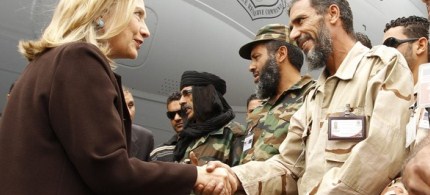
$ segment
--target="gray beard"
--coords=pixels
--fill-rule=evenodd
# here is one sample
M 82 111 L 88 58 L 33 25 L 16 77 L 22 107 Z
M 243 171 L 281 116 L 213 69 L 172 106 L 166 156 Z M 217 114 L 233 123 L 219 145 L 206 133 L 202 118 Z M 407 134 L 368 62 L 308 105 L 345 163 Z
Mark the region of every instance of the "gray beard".
M 272 97 L 276 94 L 277 88 L 279 84 L 280 77 L 280 73 L 278 65 L 274 57 L 270 56 L 263 68 L 257 86 L 257 97 L 260 99 L 264 99 Z
M 328 57 L 332 52 L 332 41 L 330 37 L 330 34 L 328 30 L 322 20 L 321 19 L 320 26 L 318 33 L 318 36 L 316 40 L 316 44 L 313 50 L 309 51 L 306 55 L 309 65 L 310 70 L 315 70 L 326 66 L 326 64 Z

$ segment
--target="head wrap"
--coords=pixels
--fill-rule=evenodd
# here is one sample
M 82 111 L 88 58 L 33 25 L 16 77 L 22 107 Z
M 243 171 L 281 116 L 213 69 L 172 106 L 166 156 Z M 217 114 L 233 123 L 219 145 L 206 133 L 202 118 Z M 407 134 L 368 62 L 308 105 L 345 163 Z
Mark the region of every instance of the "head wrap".
M 205 72 L 189 71 L 185 71 L 182 75 L 181 79 L 180 88 L 181 89 L 182 89 L 187 86 L 206 86 L 210 84 L 212 84 L 219 93 L 223 95 L 226 93 L 226 83 L 224 80 L 217 76 L 213 74 Z
M 223 108 L 223 112 L 220 114 L 204 121 L 189 121 L 185 117 L 184 125 L 184 129 L 180 132 L 178 141 L 175 148 L 174 153 L 174 159 L 179 162 L 184 158 L 186 150 L 192 141 L 207 135 L 212 132 L 220 129 L 224 126 L 228 124 L 235 116 L 233 111 L 226 101 L 223 96 L 226 92 L 226 82 L 219 77 L 210 73 L 205 72 L 189 71 L 185 71 L 182 76 L 180 86 L 181 91 L 185 86 L 206 86 L 212 84 L 217 92 L 217 96 L 218 96 L 222 104 Z

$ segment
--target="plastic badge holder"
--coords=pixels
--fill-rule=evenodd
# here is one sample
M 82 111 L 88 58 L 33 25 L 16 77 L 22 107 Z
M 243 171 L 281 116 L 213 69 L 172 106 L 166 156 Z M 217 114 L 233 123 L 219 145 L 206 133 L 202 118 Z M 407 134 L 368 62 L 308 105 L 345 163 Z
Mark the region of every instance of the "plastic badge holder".
M 430 107 L 430 63 L 426 63 L 419 66 L 418 88 L 418 97 L 417 103 L 418 107 L 422 108 L 426 108 Z

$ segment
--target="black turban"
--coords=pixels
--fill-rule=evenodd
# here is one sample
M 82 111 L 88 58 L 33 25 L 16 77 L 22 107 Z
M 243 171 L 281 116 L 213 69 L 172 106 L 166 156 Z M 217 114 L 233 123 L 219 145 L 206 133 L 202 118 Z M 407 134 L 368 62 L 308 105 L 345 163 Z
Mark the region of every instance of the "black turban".
M 182 75 L 181 79 L 180 88 L 181 89 L 182 89 L 186 86 L 206 86 L 210 84 L 212 84 L 219 93 L 223 95 L 226 93 L 226 84 L 224 80 L 217 76 L 213 74 L 205 72 L 189 71 L 185 71 Z

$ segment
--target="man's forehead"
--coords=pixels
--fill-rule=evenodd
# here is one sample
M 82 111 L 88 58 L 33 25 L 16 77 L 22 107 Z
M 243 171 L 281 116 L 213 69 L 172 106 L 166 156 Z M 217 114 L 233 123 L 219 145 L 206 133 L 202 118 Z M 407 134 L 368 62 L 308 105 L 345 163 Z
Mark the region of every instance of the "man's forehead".
M 291 13 L 293 11 L 297 12 L 298 11 L 304 11 L 304 12 L 306 11 L 302 9 L 314 9 L 314 8 L 311 3 L 310 0 L 299 0 L 301 1 L 297 1 L 291 5 L 291 11 L 290 9 Z
M 258 43 L 254 45 L 251 51 L 251 53 L 252 53 L 266 49 L 267 51 L 266 45 L 263 43 Z
M 384 34 L 384 37 L 388 37 L 403 38 L 407 38 L 407 36 L 403 33 L 404 27 L 402 26 L 398 26 L 391 28 L 387 30 Z
M 168 109 L 174 109 L 178 107 L 180 108 L 180 105 L 179 100 L 173 100 L 175 101 L 171 101 L 168 105 Z
M 309 15 L 311 10 L 315 11 L 308 0 L 300 0 L 291 5 L 290 13 L 289 18 L 290 16 L 290 23 L 295 19 L 300 16 L 305 15 Z

